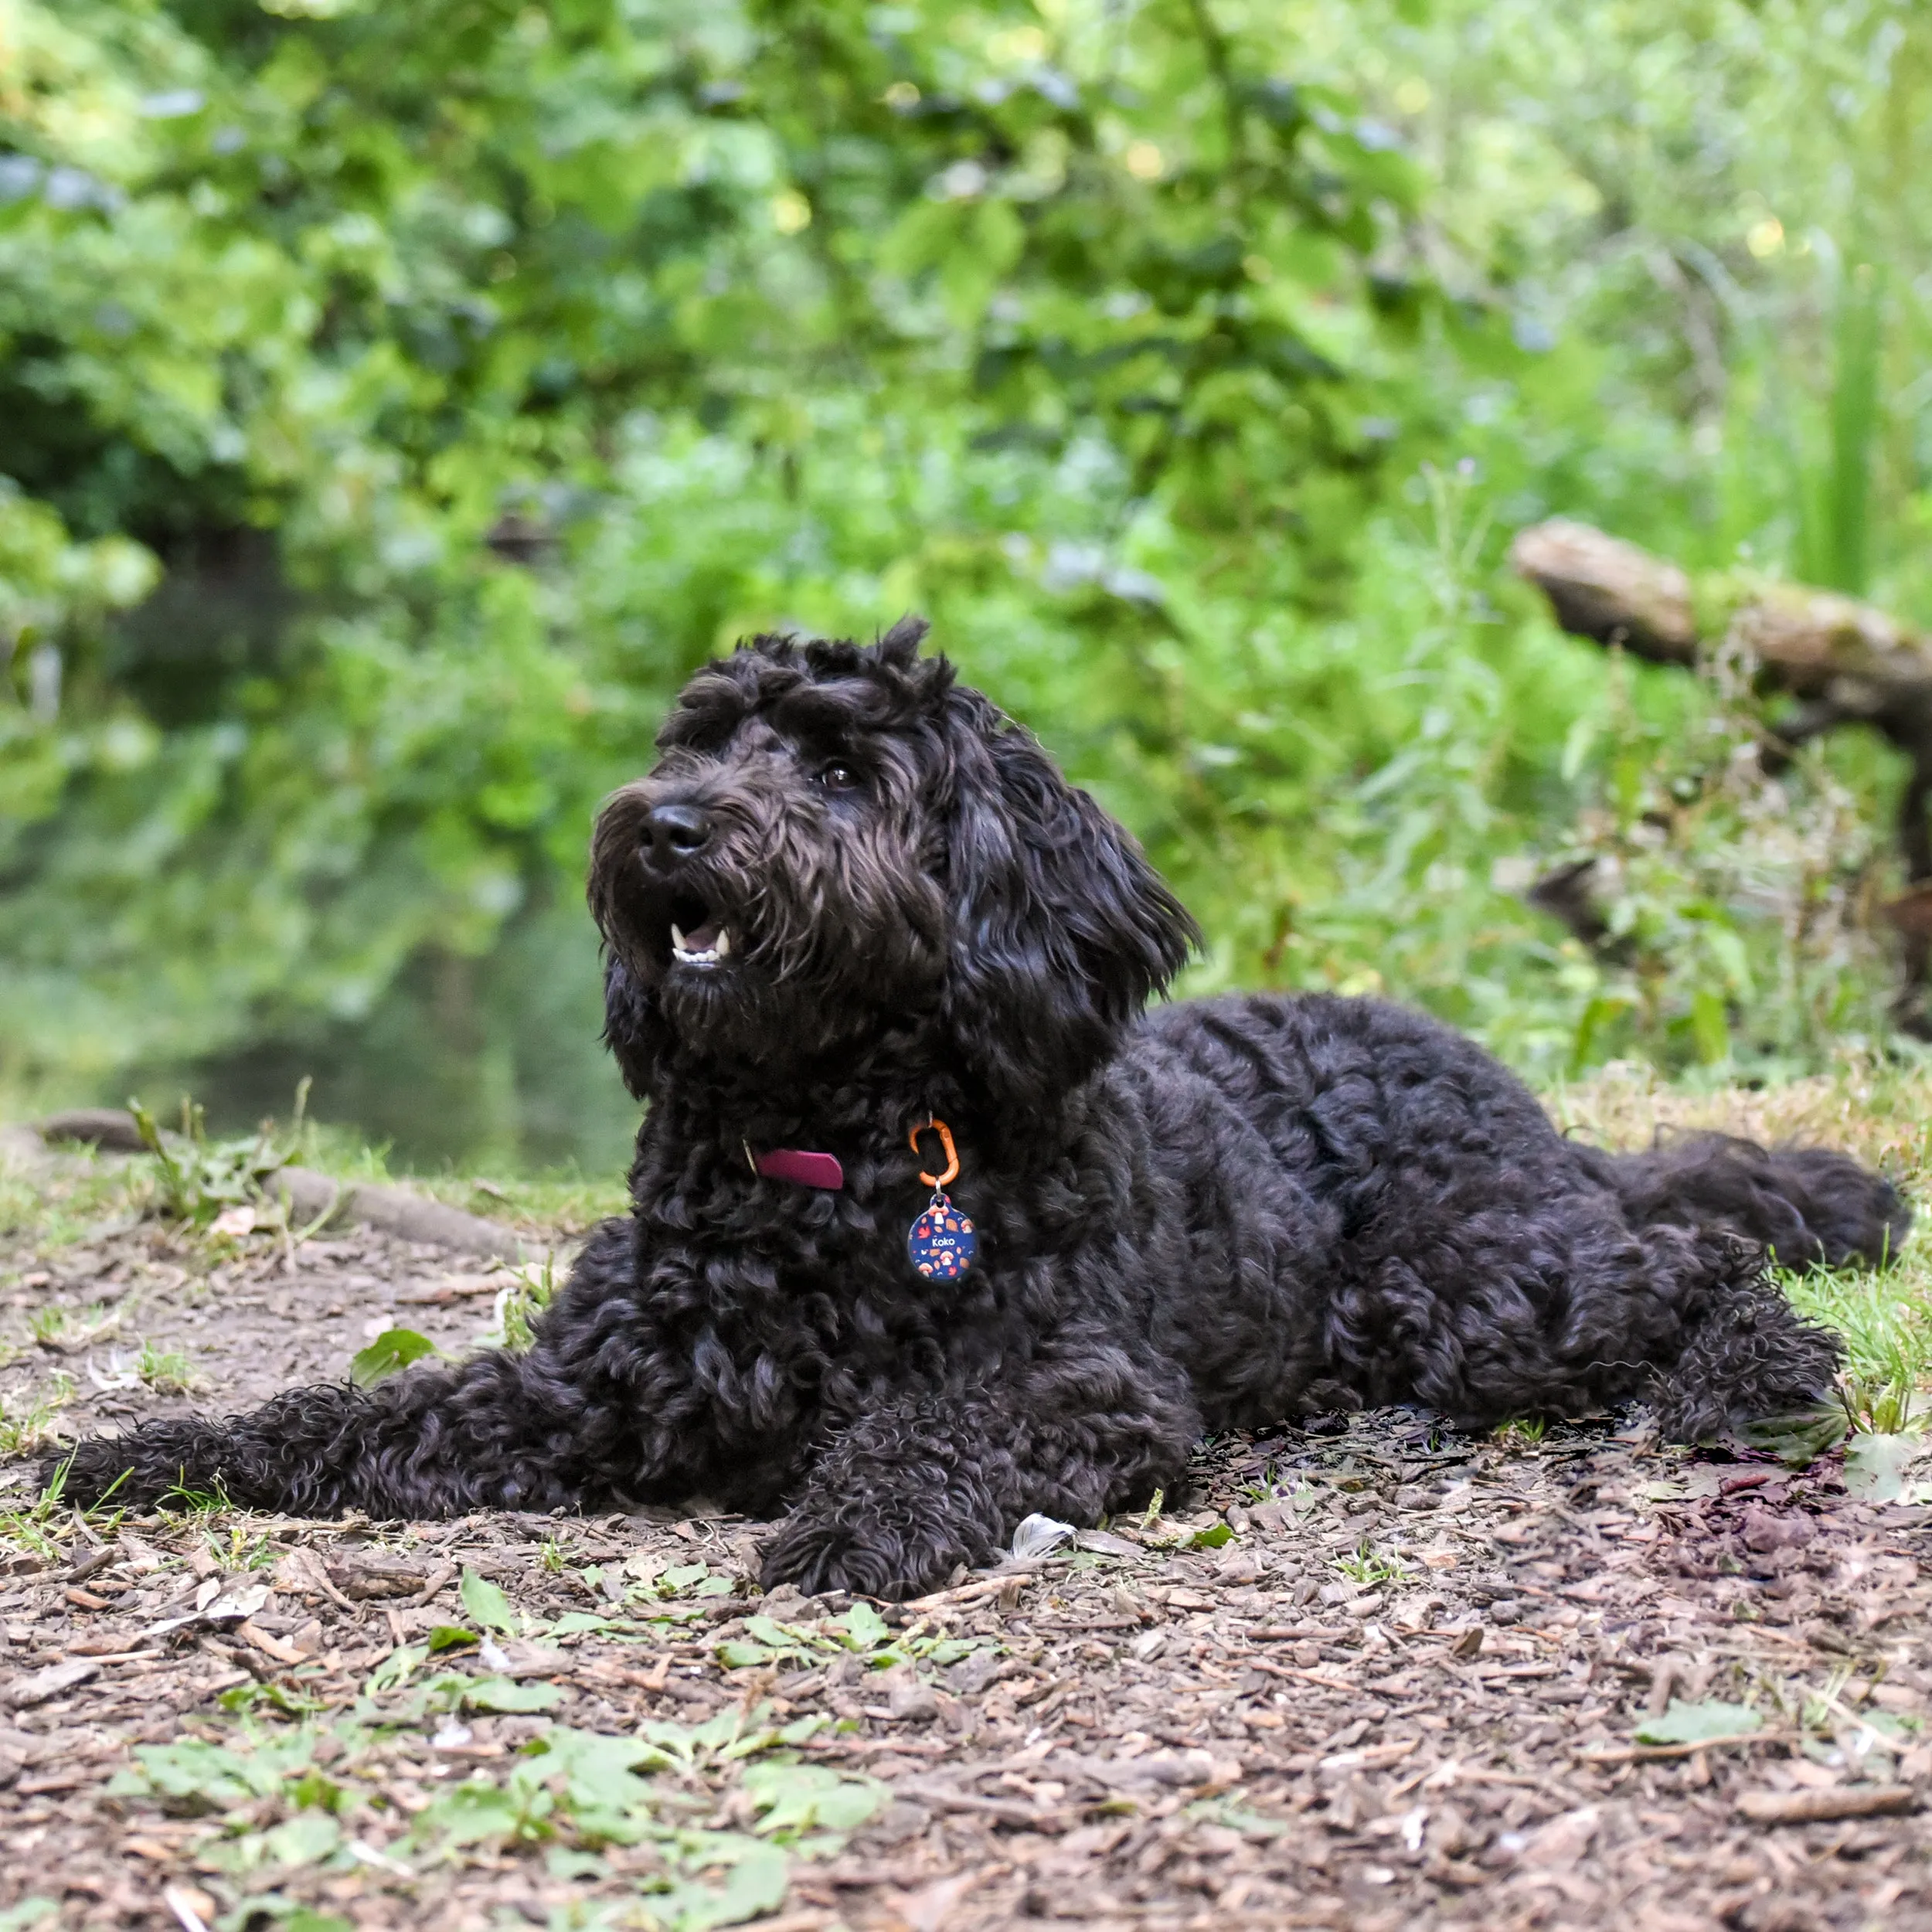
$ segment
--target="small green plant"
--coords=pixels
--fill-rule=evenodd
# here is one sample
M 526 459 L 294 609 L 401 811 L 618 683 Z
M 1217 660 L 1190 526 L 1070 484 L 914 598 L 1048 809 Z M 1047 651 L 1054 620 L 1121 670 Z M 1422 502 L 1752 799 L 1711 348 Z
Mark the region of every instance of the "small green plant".
M 1376 1587 L 1385 1583 L 1400 1581 L 1408 1575 L 1408 1566 L 1400 1557 L 1374 1550 L 1365 1538 L 1354 1552 L 1335 1560 L 1335 1566 L 1339 1573 L 1366 1587 Z
M 266 1536 L 253 1533 L 242 1526 L 231 1524 L 221 1529 L 209 1527 L 204 1532 L 205 1546 L 225 1572 L 230 1573 L 273 1566 L 280 1553 Z
M 785 1662 L 821 1663 L 844 1654 L 855 1655 L 872 1668 L 883 1668 L 912 1660 L 944 1667 L 987 1645 L 988 1640 L 923 1635 L 915 1625 L 902 1632 L 889 1625 L 869 1605 L 860 1601 L 838 1620 L 792 1624 L 756 1614 L 746 1620 L 746 1638 L 721 1641 L 716 1654 L 727 1669 Z
M 512 1270 L 514 1279 L 496 1295 L 492 1328 L 478 1338 L 482 1345 L 521 1350 L 529 1346 L 536 1319 L 549 1305 L 557 1288 L 553 1255 L 546 1253 L 540 1262 L 520 1265 Z
M 0 1395 L 0 1455 L 30 1455 L 53 1445 L 57 1439 L 53 1421 L 56 1413 L 71 1400 L 74 1389 L 74 1379 L 63 1370 L 56 1370 L 45 1385 Z
M 143 1341 L 134 1369 L 141 1381 L 157 1395 L 179 1395 L 189 1393 L 199 1383 L 186 1354 L 179 1350 L 163 1350 L 150 1341 Z
M 1906 1277 L 1917 1259 L 1910 1253 L 1895 1270 L 1878 1276 L 1812 1271 L 1781 1276 L 1781 1284 L 1801 1313 L 1837 1331 L 1845 1347 L 1845 1366 L 1839 1394 L 1852 1427 L 1883 1434 L 1903 1432 L 1922 1410 L 1918 1393 L 1932 1379 L 1932 1306 Z
M 167 1216 L 200 1229 L 209 1228 L 225 1211 L 267 1199 L 265 1182 L 292 1158 L 303 1141 L 310 1080 L 305 1077 L 297 1087 L 293 1118 L 287 1134 L 279 1134 L 273 1121 L 265 1121 L 254 1134 L 211 1142 L 206 1135 L 204 1107 L 184 1097 L 179 1133 L 164 1133 L 151 1114 L 136 1097 L 128 1103 L 142 1139 L 156 1161 L 160 1205 Z
M 1500 1425 L 1494 1433 L 1495 1440 L 1505 1449 L 1529 1449 L 1537 1446 L 1543 1441 L 1547 1432 L 1547 1421 L 1543 1417 L 1514 1418 Z
M 232 1506 L 218 1477 L 212 1489 L 199 1490 L 187 1484 L 184 1471 L 182 1478 L 165 1492 L 160 1499 L 161 1506 L 172 1512 L 205 1521 L 226 1512 Z

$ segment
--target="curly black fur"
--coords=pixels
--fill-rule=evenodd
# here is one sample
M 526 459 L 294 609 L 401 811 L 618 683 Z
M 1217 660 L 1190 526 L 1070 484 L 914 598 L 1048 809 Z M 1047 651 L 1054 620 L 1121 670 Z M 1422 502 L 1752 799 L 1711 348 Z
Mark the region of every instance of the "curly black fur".
M 1837 1352 L 1767 1281 L 1764 1259 L 1889 1259 L 1908 1222 L 1892 1188 L 1841 1155 L 1704 1137 L 1617 1157 L 1561 1138 L 1524 1087 L 1475 1046 L 1411 1011 L 1328 996 L 1230 998 L 1142 1012 L 1195 942 L 1194 925 L 1120 828 L 906 624 L 873 647 L 764 638 L 697 675 L 664 728 L 656 770 L 611 800 L 597 826 L 590 898 L 607 945 L 607 1038 L 630 1087 L 648 1103 L 631 1178 L 634 1213 L 597 1230 L 526 1354 L 491 1353 L 376 1387 L 298 1389 L 240 1417 L 165 1421 L 80 1444 L 65 1478 L 70 1498 L 151 1503 L 177 1487 L 283 1511 L 403 1517 L 707 1497 L 781 1522 L 766 1558 L 767 1580 L 901 1597 L 986 1559 L 1029 1510 L 1083 1523 L 1178 1485 L 1202 1432 L 1281 1420 L 1309 1402 L 1420 1403 L 1458 1424 L 1589 1412 L 1643 1396 L 1671 1434 L 1691 1439 L 1822 1391 Z M 953 1196 L 978 1225 L 981 1264 L 957 1284 L 927 1282 L 909 1266 L 903 1235 L 927 1198 L 907 1130 L 934 1114 L 952 1124 L 964 1163 Z M 789 1147 L 835 1153 L 847 1184 L 833 1193 L 757 1175 L 747 1151 Z M 671 926 L 731 937 L 728 957 L 709 967 L 673 957 Z

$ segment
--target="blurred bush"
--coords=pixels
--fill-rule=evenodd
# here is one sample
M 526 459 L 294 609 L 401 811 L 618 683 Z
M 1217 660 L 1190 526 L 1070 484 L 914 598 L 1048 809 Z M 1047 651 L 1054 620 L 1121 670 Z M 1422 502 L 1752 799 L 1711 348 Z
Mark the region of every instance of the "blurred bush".
M 1558 636 L 1496 573 L 1509 526 L 1560 509 L 1701 563 L 1750 554 L 1917 610 L 1924 492 L 1920 100 L 1932 29 L 1903 4 L 1792 5 L 1206 0 L 886 6 L 754 0 L 0 0 L 0 1087 L 24 1102 L 183 1077 L 237 1114 L 316 1073 L 316 1104 L 425 1157 L 614 1159 L 630 1114 L 597 1053 L 595 940 L 579 906 L 583 845 L 597 798 L 647 761 L 656 717 L 690 668 L 753 628 L 869 633 L 906 609 L 1138 830 L 1204 918 L 1213 944 L 1196 983 L 1334 984 L 1423 1000 L 1546 1073 L 1624 1053 L 1762 1066 L 1801 1063 L 1876 1019 L 1884 960 L 1855 917 L 1794 921 L 1827 828 L 1869 820 L 1896 777 L 1855 744 L 1811 757 L 1755 805 L 1658 818 L 1652 794 L 1743 797 L 1713 733 L 1748 728 L 1749 697 L 1615 665 Z M 1643 855 L 1613 875 L 1635 951 L 1595 958 L 1519 896 L 1543 859 L 1624 838 Z M 1740 840 L 1753 811 L 1800 828 L 1786 842 Z

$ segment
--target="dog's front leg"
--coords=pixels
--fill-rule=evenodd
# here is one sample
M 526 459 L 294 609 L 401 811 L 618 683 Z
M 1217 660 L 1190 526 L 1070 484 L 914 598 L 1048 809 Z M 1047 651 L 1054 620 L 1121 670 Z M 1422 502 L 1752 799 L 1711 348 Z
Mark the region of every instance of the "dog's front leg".
M 139 1509 L 210 1494 L 240 1506 L 326 1517 L 355 1508 L 377 1518 L 437 1518 L 487 1507 L 538 1509 L 604 1500 L 617 1488 L 651 1479 L 652 1439 L 639 1427 L 635 1393 L 623 1371 L 649 1357 L 628 1290 L 633 1270 L 626 1224 L 611 1222 L 593 1236 L 527 1353 L 492 1350 L 449 1368 L 421 1368 L 367 1391 L 336 1383 L 288 1390 L 247 1414 L 152 1420 L 124 1435 L 90 1438 L 45 1465 L 43 1480 L 84 1508 L 106 1500 Z
M 1185 1404 L 1148 1398 L 1107 1404 L 1043 1403 L 1044 1377 L 1011 1386 L 905 1394 L 862 1415 L 830 1443 L 767 1551 L 762 1573 L 767 1587 L 789 1581 L 809 1594 L 836 1589 L 891 1600 L 912 1597 L 944 1585 L 957 1566 L 979 1566 L 997 1555 L 1023 1516 L 1037 1511 L 1085 1527 L 1104 1512 L 1179 1483 L 1199 1421 Z

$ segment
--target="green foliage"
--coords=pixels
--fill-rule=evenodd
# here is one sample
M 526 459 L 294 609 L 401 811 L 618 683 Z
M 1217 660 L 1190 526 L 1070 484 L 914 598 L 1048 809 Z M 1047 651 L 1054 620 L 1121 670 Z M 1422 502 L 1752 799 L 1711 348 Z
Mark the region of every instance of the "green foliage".
M 479 1338 L 482 1345 L 519 1350 L 529 1346 L 536 1316 L 550 1303 L 558 1287 L 554 1248 L 546 1248 L 540 1261 L 522 1264 L 509 1270 L 512 1280 L 495 1297 L 492 1325 Z
M 755 1614 L 745 1620 L 746 1637 L 722 1640 L 716 1648 L 719 1662 L 728 1668 L 824 1662 L 845 1654 L 857 1655 L 870 1667 L 882 1669 L 915 1660 L 943 1668 L 985 1646 L 984 1640 L 920 1635 L 915 1629 L 902 1635 L 863 1601 L 854 1604 L 841 1617 L 818 1623 L 791 1624 Z
M 1672 1065 L 1801 1066 L 1846 1031 L 1877 1035 L 1883 951 L 1865 934 L 1893 769 L 1850 741 L 1772 784 L 1732 757 L 1760 720 L 1748 690 L 1622 668 L 1557 636 L 1498 572 L 1509 529 L 1555 509 L 1589 517 L 1697 564 L 1784 569 L 1927 613 L 1923 437 L 1928 24 L 1892 0 L 1850 0 L 1825 36 L 1798 0 L 1539 7 L 1526 0 L 1147 0 L 1146 5 L 655 0 L 373 7 L 4 0 L 12 85 L 0 106 L 0 1089 L 26 1100 L 193 1080 L 227 1121 L 313 1066 L 323 1111 L 393 1137 L 402 1155 L 616 1164 L 631 1111 L 597 1050 L 597 958 L 578 887 L 595 802 L 641 764 L 667 696 L 705 655 L 768 625 L 865 633 L 910 608 L 1147 840 L 1211 936 L 1195 985 L 1334 986 L 1417 998 L 1549 1075 L 1634 1052 Z M 1539 866 L 1594 855 L 1619 949 L 1594 958 L 1520 897 Z
M 1409 1566 L 1398 1556 L 1375 1550 L 1365 1538 L 1354 1552 L 1336 1559 L 1334 1566 L 1341 1574 L 1366 1587 L 1376 1587 L 1389 1582 L 1400 1582 L 1409 1574 Z
M 149 1341 L 143 1341 L 135 1365 L 135 1372 L 142 1383 L 158 1395 L 187 1394 L 199 1385 L 199 1379 L 196 1374 L 188 1355 L 182 1351 L 162 1349 Z
M 546 1846 L 556 1876 L 609 1876 L 601 1852 L 612 1845 L 641 1848 L 625 1869 L 641 1889 L 650 1923 L 681 1930 L 734 1924 L 779 1906 L 787 1893 L 793 1856 L 833 1854 L 888 1795 L 876 1781 L 798 1760 L 797 1750 L 822 1719 L 773 1726 L 760 1709 L 725 1711 L 696 1727 L 653 1719 L 632 1737 L 553 1726 L 501 1768 L 478 1769 L 400 1811 L 384 1784 L 394 1770 L 388 1746 L 422 1710 L 355 1720 L 311 1719 L 271 1729 L 244 1720 L 219 1742 L 205 1737 L 140 1747 L 110 1787 L 118 1799 L 153 1801 L 175 1815 L 208 1818 L 211 1828 L 196 1849 L 199 1869 L 258 1885 L 306 1866 L 342 1872 L 372 1861 L 409 1879 L 438 1866 Z M 236 1910 L 237 1920 L 259 1913 L 294 1924 L 304 1912 L 267 1892 Z M 546 1702 L 532 1696 L 510 1703 L 483 1701 L 491 1680 L 476 1680 L 468 1701 L 478 1708 L 535 1709 Z M 376 1821 L 386 1813 L 405 1827 L 379 1851 L 369 1843 Z M 726 1826 L 727 1817 L 751 1823 L 750 1832 Z M 556 1696 L 553 1685 L 514 1688 Z
M 1872 1502 L 1888 1502 L 1900 1499 L 1904 1490 L 1906 1471 L 1932 1448 L 1922 1430 L 1878 1433 L 1862 1431 L 1854 1434 L 1848 1444 L 1845 1465 L 1845 1483 L 1848 1494 Z
M 181 1103 L 181 1128 L 179 1134 L 165 1134 L 138 1098 L 129 1100 L 128 1108 L 158 1168 L 159 1204 L 165 1213 L 200 1228 L 209 1228 L 225 1210 L 266 1199 L 265 1182 L 302 1144 L 307 1099 L 311 1083 L 305 1077 L 298 1087 L 292 1124 L 287 1134 L 278 1134 L 273 1121 L 264 1121 L 255 1134 L 211 1142 L 206 1131 L 205 1108 L 185 1097 Z

